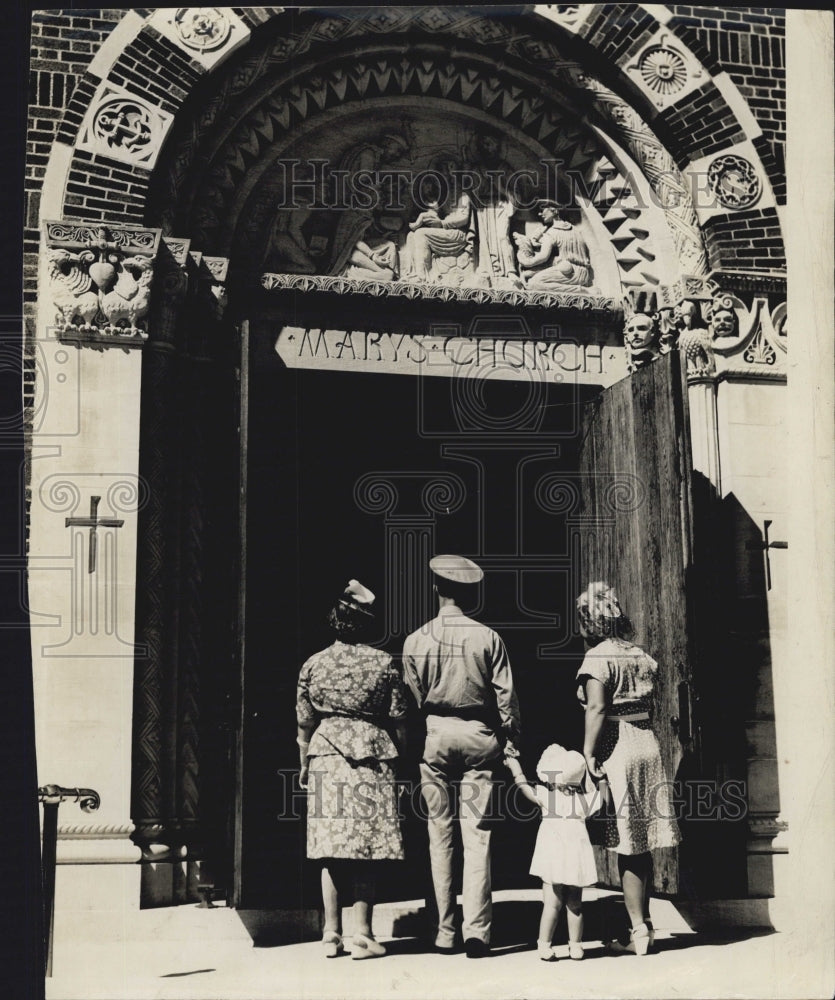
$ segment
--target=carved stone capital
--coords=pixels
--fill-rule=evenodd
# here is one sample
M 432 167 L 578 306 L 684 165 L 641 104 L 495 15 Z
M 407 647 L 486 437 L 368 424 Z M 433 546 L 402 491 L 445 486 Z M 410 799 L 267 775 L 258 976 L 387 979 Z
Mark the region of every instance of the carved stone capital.
M 717 361 L 717 372 L 724 377 L 737 377 L 755 379 L 784 380 L 786 376 L 787 346 L 787 311 L 785 299 L 777 291 L 771 294 L 764 290 L 744 289 L 739 294 L 717 289 L 709 308 L 709 328 Z
M 151 861 L 160 861 L 177 859 L 185 856 L 187 852 L 175 831 L 165 824 L 151 820 L 140 820 L 132 837 L 133 842 L 141 853 L 142 860 Z
M 228 300 L 226 286 L 229 264 L 229 259 L 224 257 L 208 256 L 193 250 L 190 254 L 192 274 L 192 300 L 194 308 L 199 312 L 202 318 L 218 322 L 222 319 Z
M 699 302 L 686 299 L 677 305 L 674 311 L 674 321 L 678 332 L 676 346 L 684 356 L 688 381 L 710 379 L 716 374 L 716 368 L 713 347 L 713 335 L 706 325 Z
M 162 240 L 166 253 L 160 253 L 160 288 L 163 307 L 168 310 L 178 311 L 186 300 L 189 284 L 188 272 L 190 240 L 174 237 L 164 236 Z
M 44 222 L 43 245 L 49 284 L 48 292 L 54 312 L 54 321 L 58 340 L 101 348 L 118 346 L 126 349 L 140 346 L 148 339 L 147 318 L 150 306 L 155 261 L 160 243 L 160 230 L 128 225 L 93 224 L 69 220 Z
M 787 333 L 786 281 L 783 272 L 717 272 L 706 277 L 684 276 L 672 285 L 657 289 L 659 335 L 658 354 L 677 347 L 686 355 L 688 381 L 720 378 L 783 381 L 786 377 Z M 639 367 L 655 357 L 651 342 L 633 365 Z M 626 303 L 626 313 L 634 312 L 636 306 Z

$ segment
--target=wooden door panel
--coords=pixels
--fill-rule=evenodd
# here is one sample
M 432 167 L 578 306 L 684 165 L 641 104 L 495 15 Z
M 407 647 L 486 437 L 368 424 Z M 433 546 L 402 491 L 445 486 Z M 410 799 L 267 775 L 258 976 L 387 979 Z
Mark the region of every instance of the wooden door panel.
M 674 779 L 683 755 L 680 737 L 690 724 L 678 716 L 691 680 L 687 590 L 691 546 L 689 452 L 685 406 L 686 400 L 678 354 L 672 353 L 607 389 L 586 410 L 579 464 L 582 504 L 578 526 L 583 537 L 579 545 L 580 585 L 603 579 L 615 588 L 635 628 L 636 640 L 660 665 L 655 724 L 668 777 Z M 655 889 L 673 894 L 678 888 L 678 850 L 655 851 Z M 613 886 L 619 884 L 615 853 L 597 849 L 600 880 Z

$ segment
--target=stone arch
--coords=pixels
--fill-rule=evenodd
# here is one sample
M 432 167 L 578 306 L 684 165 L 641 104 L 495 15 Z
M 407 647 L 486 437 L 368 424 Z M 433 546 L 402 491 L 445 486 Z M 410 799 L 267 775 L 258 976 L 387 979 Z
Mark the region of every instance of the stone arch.
M 759 227 L 771 238 L 780 238 L 774 196 L 761 156 L 761 132 L 735 85 L 661 5 L 535 5 L 523 30 L 477 11 L 440 8 L 382 8 L 361 14 L 287 10 L 281 8 L 221 9 L 221 23 L 207 25 L 201 34 L 175 20 L 173 9 L 155 9 L 144 19 L 130 10 L 103 46 L 76 89 L 61 126 L 48 173 L 52 193 L 42 204 L 41 216 L 101 220 L 117 206 L 126 221 L 148 224 L 148 194 L 160 152 L 192 95 L 211 77 L 225 80 L 188 126 L 193 131 L 212 126 L 226 96 L 245 104 L 242 94 L 262 72 L 273 73 L 277 62 L 308 53 L 346 45 L 362 36 L 402 38 L 419 33 L 470 39 L 500 66 L 521 60 L 585 104 L 591 100 L 612 121 L 624 147 L 633 151 L 652 184 L 698 191 L 693 213 L 705 239 L 710 267 L 718 269 L 730 261 L 729 233 Z M 679 241 L 694 222 L 682 214 L 670 224 Z M 728 180 L 742 176 L 744 191 L 734 191 Z M 751 267 L 757 259 L 752 247 Z

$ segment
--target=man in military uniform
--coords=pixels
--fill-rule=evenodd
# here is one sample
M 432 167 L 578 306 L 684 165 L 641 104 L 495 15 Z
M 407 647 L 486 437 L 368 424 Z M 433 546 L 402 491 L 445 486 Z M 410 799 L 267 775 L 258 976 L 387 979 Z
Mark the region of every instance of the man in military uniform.
M 438 911 L 437 949 L 446 953 L 454 948 L 454 917 L 456 896 L 452 883 L 454 832 L 456 818 L 460 825 L 464 854 L 463 887 L 463 935 L 467 956 L 475 958 L 489 954 L 492 907 L 491 900 L 490 829 L 487 823 L 494 771 L 504 752 L 514 755 L 513 741 L 519 734 L 519 713 L 507 651 L 497 632 L 465 615 L 458 604 L 467 602 L 484 573 L 476 564 L 461 556 L 435 556 L 430 562 L 440 613 L 405 639 L 403 655 L 404 676 L 426 718 L 426 740 L 420 767 L 423 799 L 427 809 L 431 868 Z

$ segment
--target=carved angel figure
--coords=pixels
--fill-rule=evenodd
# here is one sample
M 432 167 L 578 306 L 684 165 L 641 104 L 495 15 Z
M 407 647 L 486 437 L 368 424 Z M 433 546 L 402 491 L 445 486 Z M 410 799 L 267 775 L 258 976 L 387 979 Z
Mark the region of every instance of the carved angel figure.
M 94 287 L 94 283 L 87 270 L 80 266 L 80 256 L 65 249 L 52 249 L 48 251 L 50 288 L 56 312 L 56 322 L 60 327 L 78 326 L 87 330 L 92 329 L 94 320 L 99 310 L 99 299 Z
M 680 328 L 678 340 L 679 351 L 685 355 L 688 375 L 697 376 L 711 375 L 716 372 L 710 333 L 703 325 L 697 304 L 689 300 L 685 300 L 676 307 L 676 321 Z

